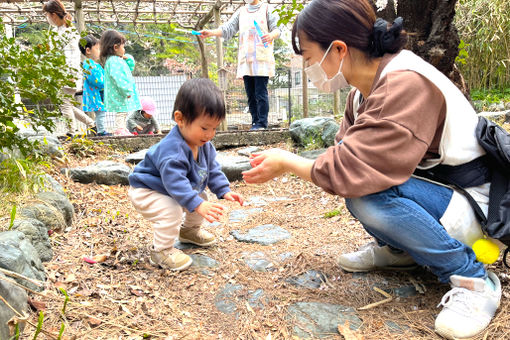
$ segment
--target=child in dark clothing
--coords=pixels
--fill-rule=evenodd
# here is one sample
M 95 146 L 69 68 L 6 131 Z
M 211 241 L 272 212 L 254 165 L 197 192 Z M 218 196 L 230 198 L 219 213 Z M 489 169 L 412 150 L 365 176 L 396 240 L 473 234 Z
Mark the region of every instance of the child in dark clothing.
M 142 134 L 154 134 L 154 130 L 158 134 L 162 133 L 161 132 L 159 125 L 155 117 L 157 115 L 157 111 L 155 103 L 150 97 L 140 97 L 140 101 L 142 109 L 130 113 L 127 118 L 126 126 L 129 132 L 135 135 Z
M 177 236 L 182 243 L 191 243 L 201 246 L 208 246 L 216 242 L 215 236 L 201 227 L 204 218 L 210 222 L 217 221 L 223 215 L 225 208 L 222 204 L 208 202 L 205 190 L 206 186 L 218 197 L 244 204 L 242 196 L 229 190 L 229 181 L 221 171 L 219 163 L 215 160 L 216 152 L 210 141 L 214 136 L 217 128 L 225 117 L 225 105 L 221 93 L 212 81 L 203 78 L 187 80 L 181 87 L 175 100 L 173 117 L 177 124 L 166 137 L 148 150 L 144 159 L 135 168 L 129 178 L 130 188 L 128 194 L 133 206 L 147 219 L 153 223 L 154 240 L 150 255 L 150 264 L 173 270 L 183 270 L 191 265 L 192 259 L 181 251 L 173 247 Z M 183 222 L 183 212 L 186 216 Z

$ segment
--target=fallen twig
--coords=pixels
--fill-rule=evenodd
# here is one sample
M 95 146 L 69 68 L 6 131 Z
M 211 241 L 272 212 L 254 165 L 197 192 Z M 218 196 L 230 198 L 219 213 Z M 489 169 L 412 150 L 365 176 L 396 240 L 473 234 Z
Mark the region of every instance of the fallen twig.
M 4 273 L 5 275 L 18 278 L 23 279 L 32 283 L 38 286 L 44 286 L 44 282 L 30 278 L 18 273 L 10 271 L 6 269 L 0 268 L 0 272 Z
M 392 301 L 392 299 L 393 299 L 391 295 L 381 289 L 377 287 L 373 287 L 373 289 L 381 294 L 386 297 L 386 299 L 373 303 L 367 305 L 362 307 L 358 308 L 358 310 L 365 310 L 370 309 L 385 303 Z
M 35 291 L 25 286 L 20 284 L 15 281 L 5 277 L 0 277 L 0 280 L 2 280 L 9 283 L 19 287 L 33 294 L 45 297 L 47 297 L 45 294 Z

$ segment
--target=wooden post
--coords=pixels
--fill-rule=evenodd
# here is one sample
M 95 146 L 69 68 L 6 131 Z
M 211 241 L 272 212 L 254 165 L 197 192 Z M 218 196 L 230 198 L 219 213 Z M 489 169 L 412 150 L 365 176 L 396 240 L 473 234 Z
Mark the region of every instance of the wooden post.
M 307 118 L 308 116 L 308 82 L 306 74 L 305 70 L 304 72 L 305 66 L 305 61 L 303 57 L 302 70 L 302 91 L 303 99 L 302 97 L 303 109 L 303 118 Z
M 223 58 L 222 37 L 216 37 L 217 66 L 218 72 L 218 82 L 220 86 L 225 104 L 225 107 L 227 110 L 228 106 L 226 99 L 226 91 L 228 86 L 227 83 L 227 72 L 223 68 Z M 220 26 L 220 7 L 214 7 L 214 17 L 215 23 L 218 29 Z M 228 128 L 227 116 L 222 122 L 220 126 L 220 131 L 226 131 Z
M 85 24 L 82 0 L 74 0 L 75 16 L 76 23 L 77 29 L 80 34 L 85 31 L 86 31 Z

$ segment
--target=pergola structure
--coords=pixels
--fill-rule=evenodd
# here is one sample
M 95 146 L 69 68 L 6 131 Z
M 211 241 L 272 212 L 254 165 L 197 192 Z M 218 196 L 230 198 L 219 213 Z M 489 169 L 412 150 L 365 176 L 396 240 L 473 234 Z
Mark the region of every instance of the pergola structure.
M 161 24 L 173 23 L 185 28 L 202 28 L 206 23 L 218 20 L 222 22 L 228 19 L 237 9 L 246 3 L 242 0 L 62 0 L 67 9 L 76 18 L 78 29 L 83 28 L 85 23 L 121 23 L 144 24 L 152 23 Z M 0 16 L 6 24 L 17 25 L 24 23 L 42 22 L 47 20 L 42 12 L 43 0 L 35 1 L 21 0 L 0 0 Z M 275 8 L 284 5 L 292 5 L 294 0 L 265 0 Z M 297 4 L 305 4 L 310 0 L 295 0 Z

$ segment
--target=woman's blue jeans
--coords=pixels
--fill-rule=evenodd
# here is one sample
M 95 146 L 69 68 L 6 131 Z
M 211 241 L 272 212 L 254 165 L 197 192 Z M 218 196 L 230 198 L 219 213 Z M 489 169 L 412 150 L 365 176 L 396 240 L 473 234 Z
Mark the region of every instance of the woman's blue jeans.
M 451 237 L 449 235 L 439 221 L 446 209 L 452 196 L 452 190 L 445 187 L 412 177 L 404 183 L 390 188 L 384 191 L 357 198 L 346 199 L 346 205 L 352 215 L 358 219 L 369 234 L 376 238 L 380 245 L 385 245 L 405 251 L 410 254 L 417 263 L 430 269 L 438 277 L 441 282 L 449 282 L 450 275 L 458 275 L 469 277 L 486 278 L 486 272 L 482 263 L 476 261 L 476 257 L 471 248 Z

